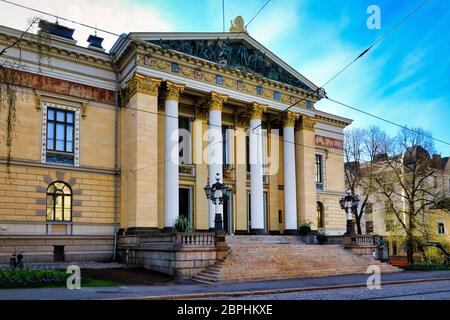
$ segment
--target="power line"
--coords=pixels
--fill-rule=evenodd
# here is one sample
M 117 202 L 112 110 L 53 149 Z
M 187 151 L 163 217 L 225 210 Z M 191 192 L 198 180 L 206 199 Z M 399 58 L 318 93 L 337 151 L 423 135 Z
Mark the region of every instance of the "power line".
M 163 114 L 153 111 L 145 110 L 133 107 L 126 107 L 126 109 L 134 110 L 138 111 L 159 116 L 173 118 L 177 119 L 180 117 Z M 134 173 L 152 167 L 157 167 L 166 163 L 173 160 L 170 158 L 157 163 L 154 165 L 147 166 L 133 170 L 129 170 Z M 309 148 L 316 149 L 316 146 L 313 146 L 291 141 L 288 141 L 282 138 L 279 142 L 284 143 L 284 142 L 298 146 Z M 210 147 L 219 144 L 221 144 L 225 141 L 221 140 L 210 144 L 207 146 Z M 342 153 L 330 150 L 327 150 L 328 153 L 334 154 L 342 156 Z M 269 137 L 268 134 L 261 133 L 257 133 L 253 132 L 252 134 L 259 135 L 263 137 Z M 222 128 L 222 125 L 207 124 L 210 126 L 215 127 Z M 194 152 L 199 150 L 195 149 L 191 151 Z
M 405 129 L 417 134 L 422 135 L 426 137 L 450 146 L 450 142 L 445 141 L 441 139 L 433 137 L 433 136 L 425 134 L 421 132 L 408 127 L 403 125 L 401 125 L 393 121 L 383 118 L 372 113 L 370 113 L 361 109 L 342 102 L 333 99 L 328 97 L 326 97 L 326 99 L 339 105 L 344 106 L 351 109 L 367 115 L 377 119 L 393 125 L 403 129 Z
M 366 54 L 374 47 L 389 35 L 413 15 L 430 0 L 425 0 L 416 7 L 395 25 L 390 29 L 378 38 L 368 47 L 364 50 L 353 60 L 349 63 L 343 68 L 335 74 L 323 85 L 316 90 L 316 93 L 320 94 L 320 91 L 331 82 L 358 60 Z M 287 107 L 283 112 L 285 112 L 306 99 L 306 96 Z M 327 96 L 323 90 L 325 99 Z

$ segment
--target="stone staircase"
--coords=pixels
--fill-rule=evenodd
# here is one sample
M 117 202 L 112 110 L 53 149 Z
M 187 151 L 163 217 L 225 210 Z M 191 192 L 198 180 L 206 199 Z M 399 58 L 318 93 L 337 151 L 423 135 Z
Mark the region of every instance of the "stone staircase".
M 206 283 L 248 281 L 296 278 L 318 277 L 351 274 L 360 274 L 365 273 L 369 265 L 376 265 L 380 267 L 382 273 L 398 272 L 400 269 L 374 259 L 370 256 L 362 256 L 356 255 L 339 245 L 306 245 L 297 236 L 227 236 L 227 243 L 229 247 L 229 252 L 227 257 L 193 277 L 193 280 Z

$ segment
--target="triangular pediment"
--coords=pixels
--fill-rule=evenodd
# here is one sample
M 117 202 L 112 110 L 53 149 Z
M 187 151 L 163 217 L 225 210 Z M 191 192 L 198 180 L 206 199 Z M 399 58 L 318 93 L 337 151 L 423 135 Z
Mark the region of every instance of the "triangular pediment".
M 159 46 L 164 49 L 169 49 L 218 64 L 222 66 L 239 70 L 243 72 L 253 74 L 307 91 L 313 91 L 317 89 L 315 85 L 281 60 L 245 33 L 240 34 L 226 33 L 207 33 L 203 34 L 195 33 L 188 34 L 184 33 L 179 33 L 151 34 L 153 33 L 141 34 L 138 33 L 139 38 L 148 42 Z

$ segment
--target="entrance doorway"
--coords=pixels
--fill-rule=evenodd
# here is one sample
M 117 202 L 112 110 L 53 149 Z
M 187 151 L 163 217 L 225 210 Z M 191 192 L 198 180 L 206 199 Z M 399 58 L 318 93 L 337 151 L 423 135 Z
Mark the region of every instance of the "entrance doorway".
M 230 197 L 224 197 L 223 208 L 223 224 L 224 230 L 227 234 L 231 234 L 233 233 L 232 220 L 232 195 L 228 196 Z
M 181 186 L 183 187 L 179 187 L 179 214 L 180 216 L 184 216 L 191 224 L 192 225 L 193 224 L 192 215 L 192 189 L 193 188 L 185 186 L 187 187 Z

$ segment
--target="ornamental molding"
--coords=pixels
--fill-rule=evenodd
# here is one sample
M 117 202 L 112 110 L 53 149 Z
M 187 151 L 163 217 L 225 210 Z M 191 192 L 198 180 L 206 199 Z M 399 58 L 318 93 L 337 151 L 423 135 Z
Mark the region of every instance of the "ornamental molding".
M 219 94 L 215 92 L 211 92 L 209 99 L 207 103 L 208 106 L 210 111 L 213 110 L 223 111 L 222 110 L 223 104 L 227 102 L 228 96 L 226 95 Z
M 68 48 L 59 48 L 52 45 L 55 41 L 44 39 L 41 44 L 38 35 L 27 34 L 28 38 L 24 38 L 20 39 L 21 50 L 30 52 L 39 55 L 43 55 L 43 60 L 51 60 L 48 58 L 57 58 L 66 61 L 106 70 L 109 71 L 113 71 L 111 63 L 108 59 L 103 59 L 99 57 L 95 57 L 75 50 L 71 50 Z M 0 34 L 0 45 L 9 46 L 20 38 L 4 34 Z M 36 39 L 30 39 L 33 35 Z
M 262 118 L 262 114 L 267 110 L 267 106 L 265 105 L 259 104 L 255 102 L 254 101 L 249 109 L 249 114 L 250 120 L 261 120 Z
M 314 131 L 314 126 L 315 126 L 317 122 L 315 118 L 305 115 L 301 115 L 300 119 L 299 117 L 299 122 L 298 129 L 301 130 Z
M 181 84 L 176 84 L 172 82 L 168 81 L 166 81 L 166 86 L 164 94 L 164 99 L 167 100 L 172 100 L 179 101 L 180 95 L 182 92 L 183 94 L 184 88 L 185 86 Z
M 291 111 L 287 111 L 284 115 L 283 122 L 283 126 L 286 127 L 295 127 L 295 124 L 298 119 L 299 119 L 300 115 Z
M 238 70 L 221 66 L 220 65 L 172 51 L 168 52 L 165 50 L 151 46 L 144 48 L 143 46 L 136 51 L 136 60 L 137 66 L 143 67 L 166 73 L 171 73 L 177 76 L 207 83 L 220 87 L 255 96 L 260 97 L 284 104 L 291 104 L 300 101 L 296 106 L 307 110 L 307 105 L 306 100 L 311 100 L 311 110 L 315 110 L 313 106 L 316 101 L 320 99 L 313 93 L 278 82 Z M 177 72 L 172 71 L 172 64 L 178 65 Z M 222 79 L 221 83 L 216 82 L 219 75 Z

